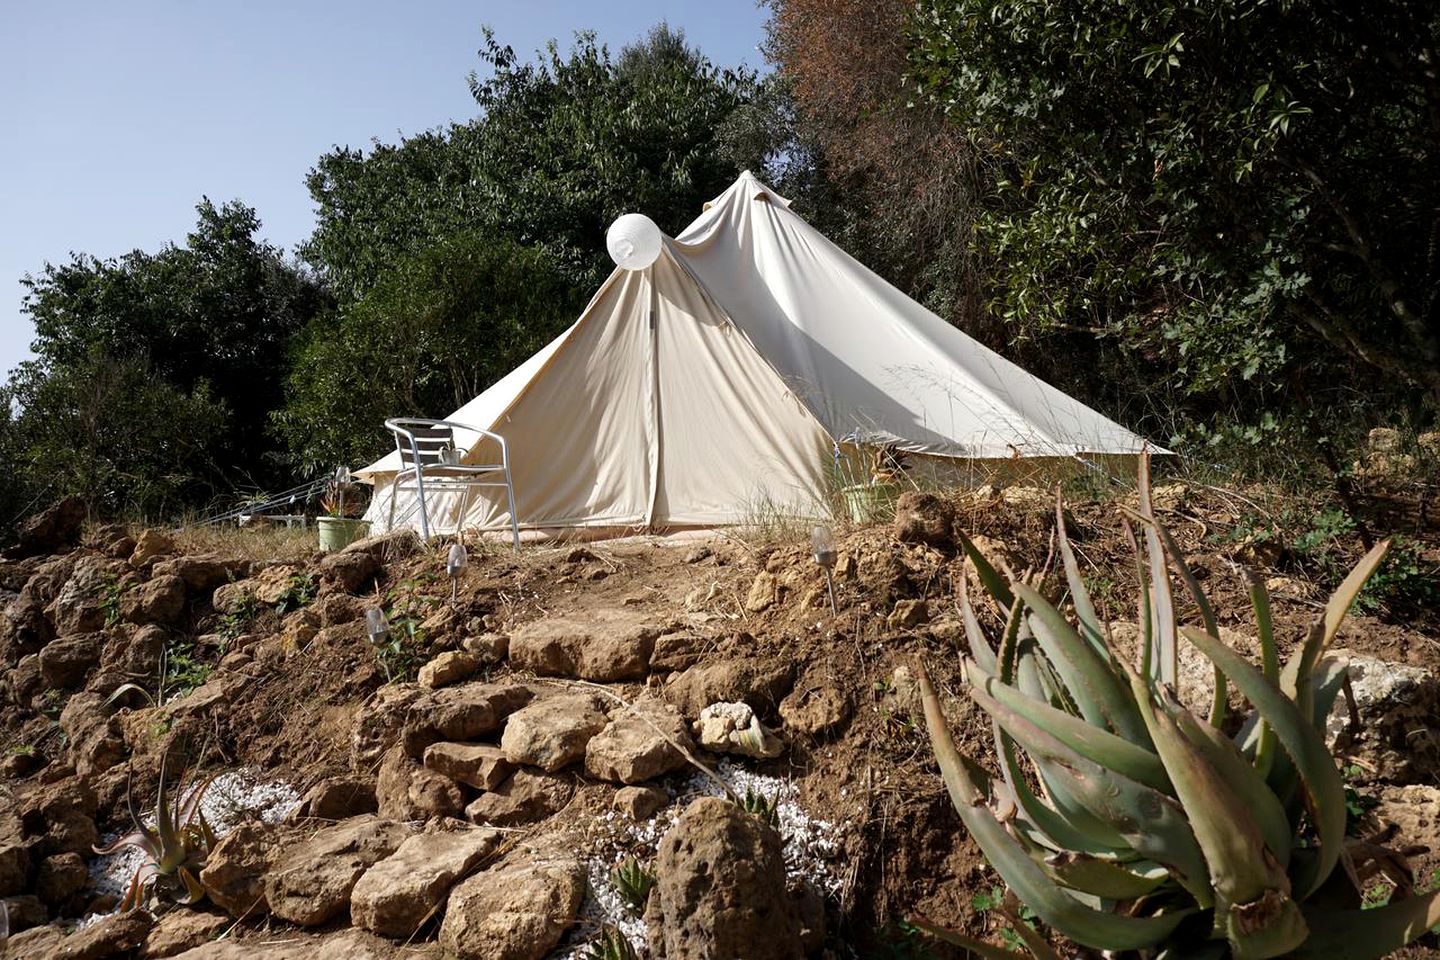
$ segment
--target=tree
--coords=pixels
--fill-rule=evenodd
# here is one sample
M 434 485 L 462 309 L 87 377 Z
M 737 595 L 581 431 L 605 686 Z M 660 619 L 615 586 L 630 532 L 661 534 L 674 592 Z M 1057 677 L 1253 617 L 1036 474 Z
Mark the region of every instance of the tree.
M 393 416 L 440 416 L 463 405 L 561 331 L 583 305 L 552 258 L 543 251 L 472 232 L 456 235 L 404 260 L 382 274 L 362 299 L 313 321 L 297 345 L 287 386 L 288 403 L 274 418 L 296 461 L 309 473 L 335 465 L 365 463 L 384 452 L 388 440 L 380 424 Z
M 553 43 L 534 62 L 525 62 L 487 33 L 479 55 L 489 72 L 470 76 L 470 87 L 481 113 L 477 119 L 387 145 L 376 143 L 368 153 L 342 148 L 322 157 L 306 181 L 318 207 L 317 229 L 301 251 L 345 300 L 361 298 L 390 264 L 470 229 L 547 250 L 575 285 L 591 289 L 610 269 L 604 250 L 604 233 L 614 216 L 641 209 L 672 233 L 698 214 L 704 202 L 726 188 L 743 164 L 764 158 L 732 152 L 736 144 L 754 149 L 755 138 L 740 136 L 737 128 L 757 121 L 745 107 L 758 96 L 759 85 L 753 74 L 718 69 L 684 41 L 683 34 L 662 25 L 615 58 L 589 34 L 581 33 L 567 56 Z
M 79 255 L 26 278 L 22 308 L 35 323 L 34 359 L 13 373 L 10 382 L 21 446 L 20 459 L 39 488 L 83 492 L 108 508 L 199 505 L 218 490 L 274 482 L 281 468 L 266 430 L 269 412 L 280 404 L 289 341 L 327 301 L 315 280 L 285 260 L 280 250 L 256 238 L 260 223 L 255 211 L 235 201 L 219 207 L 204 199 L 197 207 L 197 225 L 183 246 L 170 245 L 153 254 L 137 250 L 114 261 Z M 70 453 L 64 451 L 66 430 L 77 438 Z
M 1154 380 L 1174 364 L 1186 391 L 1216 397 L 1279 383 L 1290 405 L 1306 405 L 1337 385 L 1394 392 L 1398 383 L 1440 399 L 1440 120 L 1440 85 L 1434 80 L 1440 16 L 1433 4 L 1392 0 L 1358 6 L 1327 0 L 1136 3 L 1053 0 L 1026 4 L 963 0 L 917 7 L 909 24 L 910 78 L 915 96 L 943 110 L 966 138 L 983 146 L 994 191 L 976 221 L 993 261 L 986 272 L 992 308 L 1022 336 L 1078 326 L 1158 361 Z

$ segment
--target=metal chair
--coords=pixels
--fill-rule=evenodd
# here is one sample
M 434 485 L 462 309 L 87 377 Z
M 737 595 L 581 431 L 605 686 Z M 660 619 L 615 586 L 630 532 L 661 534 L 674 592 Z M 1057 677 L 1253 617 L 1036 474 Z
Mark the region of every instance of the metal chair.
M 397 498 L 402 486 L 412 480 L 418 497 L 422 537 L 428 541 L 430 534 L 426 489 L 436 492 L 452 487 L 466 487 L 460 514 L 462 519 L 468 507 L 471 489 L 475 487 L 504 487 L 507 495 L 514 546 L 519 549 L 520 539 L 513 484 L 506 440 L 498 434 L 476 427 L 449 421 L 417 418 L 391 418 L 384 422 L 395 438 L 402 465 L 393 482 L 388 526 L 393 525 Z M 453 433 L 458 429 L 472 432 L 495 441 L 500 449 L 500 463 L 460 464 Z

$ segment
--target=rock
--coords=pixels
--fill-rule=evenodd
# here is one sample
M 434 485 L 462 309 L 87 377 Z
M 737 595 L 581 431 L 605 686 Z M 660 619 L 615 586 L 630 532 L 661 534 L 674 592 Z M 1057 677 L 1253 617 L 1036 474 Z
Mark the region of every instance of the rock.
M 1378 819 L 1394 823 L 1398 827 L 1403 846 L 1423 846 L 1433 853 L 1440 849 L 1440 788 L 1427 785 L 1414 784 L 1403 786 L 1385 786 L 1381 788 L 1378 804 L 1371 813 Z
M 149 678 L 157 675 L 168 635 L 164 628 L 155 624 L 139 626 L 125 624 L 108 631 L 100 663 L 102 672 L 123 675 L 128 679 Z
M 951 546 L 953 542 L 952 528 L 954 519 L 953 510 L 948 502 L 936 494 L 917 491 L 907 491 L 898 497 L 895 507 L 894 534 L 900 542 L 924 544 L 944 549 Z
M 772 827 L 723 798 L 705 797 L 693 802 L 661 841 L 655 869 L 658 880 L 655 889 L 660 923 L 651 927 L 652 954 L 671 960 L 802 960 L 801 925 L 796 905 L 787 892 L 780 837 Z
M 528 703 L 532 695 L 530 689 L 517 684 L 504 685 L 468 683 L 430 693 L 410 706 L 405 726 L 401 732 L 402 743 L 410 756 L 419 759 L 429 745 L 444 740 L 468 742 L 483 738 L 495 732 L 511 713 Z
M 897 601 L 893 610 L 887 619 L 887 626 L 893 630 L 909 630 L 929 622 L 929 611 L 925 600 L 909 599 Z
M 367 869 L 396 850 L 410 832 L 403 825 L 365 814 L 320 830 L 308 840 L 279 854 L 264 880 L 265 895 L 274 916 L 304 926 L 314 926 L 325 923 L 348 908 L 353 887 Z
M 356 593 L 380 570 L 380 564 L 376 557 L 368 551 L 357 551 L 343 550 L 328 554 L 320 561 L 320 571 L 323 578 L 333 583 L 346 593 Z
M 509 639 L 509 658 L 516 669 L 530 670 L 542 676 L 569 676 L 604 683 L 643 679 L 647 672 L 655 641 L 662 631 L 660 626 L 629 610 L 600 610 L 584 621 L 553 617 L 522 625 Z
M 494 790 L 482 794 L 467 807 L 464 814 L 469 821 L 500 826 L 517 826 L 546 818 L 564 808 L 573 796 L 574 786 L 569 780 L 558 775 L 520 769 Z
M 273 856 L 300 837 L 298 830 L 260 823 L 247 822 L 241 824 L 228 833 L 210 853 L 199 877 L 206 889 L 210 900 L 234 918 L 264 916 L 270 909 L 265 890 L 264 877 Z
M 8 897 L 26 892 L 29 885 L 29 875 L 31 864 L 29 844 L 25 839 L 23 825 L 18 817 L 8 814 L 0 814 L 0 897 Z
M 783 746 L 777 737 L 763 725 L 748 705 L 742 702 L 721 702 L 703 708 L 695 727 L 700 745 L 715 752 L 732 753 L 759 758 L 771 758 L 779 756 L 783 751 Z
M 418 534 L 413 530 L 406 528 L 359 540 L 338 552 L 342 554 L 366 553 L 382 564 L 405 559 L 420 551 L 422 545 Z
M 690 549 L 683 558 L 683 562 L 687 564 L 696 564 L 710 558 L 714 555 L 712 550 L 708 545 L 700 544 Z
M 512 774 L 516 766 L 506 758 L 502 749 L 493 745 L 440 742 L 428 746 L 424 753 L 424 765 L 434 771 L 455 781 L 483 790 L 493 790 Z
M 6 684 L 11 702 L 29 710 L 36 695 L 40 693 L 44 686 L 39 665 L 40 659 L 38 654 L 31 654 L 22 658 L 6 678 Z
M 176 623 L 183 612 L 186 596 L 185 581 L 172 573 L 155 577 L 126 594 L 121 604 L 121 614 L 127 620 L 134 623 L 149 623 L 167 625 Z
M 152 575 L 178 575 L 185 583 L 188 590 L 198 593 L 208 593 L 223 584 L 247 576 L 250 564 L 244 559 L 223 557 L 217 554 L 187 555 L 157 562 L 154 566 Z
M 40 676 L 45 685 L 52 688 L 69 689 L 82 686 L 89 673 L 100 661 L 105 639 L 102 633 L 82 633 L 62 637 L 47 644 L 41 651 L 39 657 Z
M 582 759 L 589 741 L 606 726 L 607 719 L 595 697 L 587 694 L 565 693 L 547 697 L 515 712 L 507 720 L 500 744 L 506 756 L 512 763 L 536 766 L 548 772 L 554 772 Z
M 351 766 L 357 772 L 373 771 L 377 763 L 388 749 L 400 741 L 402 731 L 414 707 L 427 699 L 426 693 L 415 684 L 386 684 L 377 691 L 372 699 L 363 704 L 357 713 L 351 737 Z
M 154 922 L 152 915 L 142 909 L 108 915 L 93 924 L 65 938 L 48 956 L 47 960 L 100 960 L 133 950 L 144 941 Z
M 65 941 L 67 929 L 57 924 L 52 925 L 38 926 L 10 938 L 7 951 L 0 955 L 9 960 L 31 960 L 31 958 L 43 958 L 49 960 L 55 950 Z
M 664 696 L 688 718 L 696 718 L 705 706 L 718 701 L 743 701 L 763 716 L 772 712 L 791 689 L 794 681 L 794 662 L 780 659 L 764 660 L 748 657 L 707 662 L 690 668 L 672 679 L 664 689 Z
M 573 859 L 519 864 L 482 871 L 453 889 L 439 936 L 445 950 L 461 960 L 539 960 L 553 949 L 566 929 L 575 921 L 586 885 L 584 868 Z
M 368 777 L 352 777 L 330 777 L 314 785 L 305 795 L 294 817 L 299 818 L 305 817 L 330 820 L 341 820 L 361 814 L 377 812 L 378 806 L 375 789 L 374 780 Z
M 649 819 L 670 803 L 670 797 L 665 791 L 655 787 L 637 786 L 626 786 L 617 791 L 613 804 L 616 810 L 624 814 L 632 820 L 638 822 Z
M 155 960 L 171 957 L 208 942 L 231 925 L 233 920 L 223 914 L 189 908 L 172 910 L 160 916 L 145 938 L 140 954 L 143 960 Z
M 666 673 L 682 671 L 702 661 L 715 645 L 715 639 L 688 633 L 673 633 L 657 638 L 650 662 L 650 670 L 655 673 Z
M 134 542 L 134 547 L 128 559 L 129 565 L 136 569 L 142 569 L 161 557 L 176 554 L 176 547 L 172 538 L 162 532 L 146 528 Z
M 394 944 L 363 930 L 348 928 L 324 937 L 277 937 L 264 935 L 249 939 L 229 939 L 204 944 L 174 956 L 176 960 L 393 960 L 400 956 L 417 960 L 437 960 L 438 951 L 414 950 L 399 952 Z
M 1363 757 L 1377 780 L 1398 783 L 1440 783 L 1440 676 L 1431 670 L 1383 660 L 1347 651 L 1334 651 L 1334 655 L 1347 657 L 1350 681 L 1361 723 L 1348 750 Z M 1336 701 L 1326 725 L 1327 738 L 1333 741 L 1348 730 L 1349 712 L 1343 693 Z
M 0 900 L 0 909 L 4 909 L 9 921 L 9 930 L 11 935 L 45 924 L 49 918 L 49 914 L 45 906 L 38 897 L 31 895 L 8 896 Z M 10 956 L 1 952 L 0 956 Z
M 32 848 L 32 854 L 45 855 L 65 853 L 77 853 L 87 857 L 92 854 L 91 848 L 99 842 L 99 833 L 93 820 L 97 807 L 95 792 L 84 779 L 71 776 L 47 784 L 25 796 L 20 805 L 20 814 L 26 835 L 41 838 Z M 55 771 L 56 775 L 63 774 L 53 766 L 45 772 Z
M 38 871 L 35 891 L 45 903 L 58 906 L 86 888 L 91 883 L 86 861 L 76 852 L 52 855 L 41 861 Z
M 96 631 L 104 627 L 109 613 L 107 602 L 118 581 L 118 564 L 102 556 L 81 556 L 75 563 L 69 578 L 60 589 L 47 609 L 47 613 L 55 627 L 55 634 L 60 637 Z
M 399 939 L 411 938 L 423 923 L 443 904 L 453 885 L 473 871 L 478 864 L 499 846 L 502 836 L 499 831 L 464 825 L 455 828 L 409 837 L 389 856 L 368 869 L 356 884 L 351 895 L 351 915 L 353 924 L 375 933 Z
M 449 651 L 440 654 L 422 666 L 418 674 L 418 680 L 421 686 L 432 689 L 436 689 L 453 685 L 473 675 L 481 666 L 480 659 L 473 654 L 463 651 Z
M 682 768 L 689 762 L 675 743 L 689 751 L 694 747 L 683 720 L 675 709 L 653 695 L 646 695 L 635 702 L 630 709 L 618 711 L 600 732 L 590 739 L 585 749 L 585 768 L 592 778 L 636 785 Z
M 745 601 L 745 609 L 752 613 L 761 613 L 779 601 L 779 584 L 773 573 L 762 570 L 753 580 Z
M 491 665 L 501 663 L 507 658 L 509 649 L 509 638 L 505 634 L 486 631 L 482 628 L 468 636 L 462 641 L 462 649 L 478 657 L 481 663 Z M 478 619 L 471 624 L 477 623 Z
M 363 600 L 345 593 L 334 592 L 323 595 L 309 608 L 319 620 L 321 627 L 330 627 L 355 622 L 363 617 L 366 605 Z
M 828 682 L 823 681 L 815 685 L 793 691 L 780 705 L 779 712 L 787 728 L 811 737 L 822 737 L 837 729 L 850 717 L 851 704 L 843 693 Z
M 422 820 L 434 816 L 459 816 L 466 806 L 462 789 L 451 779 L 423 766 L 397 746 L 388 751 L 380 768 L 376 786 L 376 798 L 380 816 L 396 820 Z
M 214 591 L 211 602 L 216 611 L 223 614 L 236 614 L 247 604 L 255 603 L 253 581 L 246 579 L 220 585 Z
M 53 504 L 40 513 L 27 519 L 20 528 L 18 543 L 8 552 L 10 556 L 23 557 L 56 553 L 73 547 L 79 543 L 81 529 L 88 512 L 86 505 L 78 496 L 67 496 Z

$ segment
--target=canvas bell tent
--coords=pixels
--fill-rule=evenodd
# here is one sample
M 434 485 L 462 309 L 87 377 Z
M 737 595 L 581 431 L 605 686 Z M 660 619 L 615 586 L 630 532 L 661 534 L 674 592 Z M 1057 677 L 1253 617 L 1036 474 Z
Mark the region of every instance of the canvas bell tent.
M 447 419 L 505 436 L 509 447 L 519 524 L 526 529 L 590 527 L 654 529 L 730 525 L 775 513 L 815 515 L 825 512 L 839 476 L 851 478 L 864 450 L 903 451 L 913 463 L 973 470 L 976 463 L 1139 454 L 1145 440 L 992 352 L 877 277 L 789 209 L 788 203 L 747 171 L 674 240 L 655 237 L 654 261 L 642 269 L 616 268 L 571 328 Z M 504 489 L 483 488 L 469 492 L 428 493 L 431 528 L 504 530 L 510 525 Z M 400 456 L 394 451 L 356 474 L 376 487 L 367 516 L 376 530 L 418 523 L 413 483 L 393 496 Z M 464 462 L 490 462 L 497 454 L 492 441 L 462 430 L 454 438 Z

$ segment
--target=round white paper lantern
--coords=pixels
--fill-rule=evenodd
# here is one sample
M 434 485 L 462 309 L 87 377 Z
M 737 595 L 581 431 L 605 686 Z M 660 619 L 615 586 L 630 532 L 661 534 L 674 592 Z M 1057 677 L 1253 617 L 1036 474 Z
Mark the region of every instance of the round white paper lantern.
M 635 271 L 646 269 L 658 258 L 662 245 L 663 235 L 659 227 L 646 215 L 635 213 L 628 213 L 617 218 L 608 229 L 606 239 L 608 252 L 617 265 L 626 270 Z

